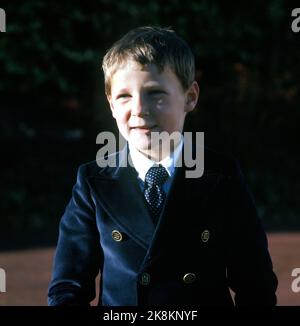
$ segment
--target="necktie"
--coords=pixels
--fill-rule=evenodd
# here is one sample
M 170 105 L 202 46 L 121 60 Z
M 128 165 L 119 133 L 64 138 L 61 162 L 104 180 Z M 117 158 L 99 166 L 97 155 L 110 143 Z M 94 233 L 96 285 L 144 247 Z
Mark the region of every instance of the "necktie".
M 162 165 L 157 165 L 159 166 L 154 166 L 150 168 L 146 174 L 145 179 L 145 189 L 144 194 L 148 207 L 153 219 L 155 224 L 156 224 L 160 215 L 166 195 L 162 187 L 164 183 L 165 183 L 169 176 L 166 170 Z

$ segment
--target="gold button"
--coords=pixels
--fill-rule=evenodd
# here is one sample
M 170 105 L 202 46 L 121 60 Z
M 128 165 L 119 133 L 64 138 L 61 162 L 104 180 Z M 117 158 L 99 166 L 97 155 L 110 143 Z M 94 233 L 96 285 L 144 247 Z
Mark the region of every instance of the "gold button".
M 140 276 L 139 281 L 141 285 L 148 285 L 150 282 L 150 274 L 149 274 L 145 272 L 146 273 L 142 273 Z
M 188 273 L 184 275 L 183 278 L 184 283 L 189 284 L 193 283 L 196 279 L 196 275 L 193 273 Z
M 112 232 L 112 236 L 113 240 L 117 241 L 118 242 L 122 241 L 123 238 L 122 233 L 117 230 L 113 230 Z
M 201 235 L 201 238 L 202 242 L 207 242 L 209 240 L 210 236 L 210 232 L 208 230 L 204 230 Z

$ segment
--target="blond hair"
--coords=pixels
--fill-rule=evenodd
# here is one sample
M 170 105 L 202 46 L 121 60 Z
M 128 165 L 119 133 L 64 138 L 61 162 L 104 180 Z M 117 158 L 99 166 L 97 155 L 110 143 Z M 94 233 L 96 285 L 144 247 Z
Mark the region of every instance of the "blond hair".
M 111 79 L 114 73 L 130 60 L 138 63 L 143 66 L 149 64 L 154 64 L 158 67 L 159 71 L 163 71 L 166 66 L 170 67 L 178 78 L 184 90 L 187 90 L 194 80 L 195 76 L 195 61 L 193 53 L 187 43 L 172 30 L 168 28 L 155 27 L 149 26 L 145 26 L 136 28 L 130 31 L 119 40 L 108 50 L 103 59 L 102 68 L 104 72 L 105 86 L 105 92 L 109 95 L 111 91 Z

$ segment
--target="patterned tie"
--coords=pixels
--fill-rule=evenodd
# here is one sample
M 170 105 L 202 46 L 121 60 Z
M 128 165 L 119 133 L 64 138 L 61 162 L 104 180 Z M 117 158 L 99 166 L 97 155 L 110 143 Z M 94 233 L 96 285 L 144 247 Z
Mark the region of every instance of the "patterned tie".
M 150 168 L 146 174 L 145 179 L 145 188 L 144 195 L 154 222 L 156 224 L 160 215 L 166 195 L 162 187 L 164 183 L 165 183 L 169 176 L 166 170 L 162 165 L 157 165 L 159 166 L 154 166 Z

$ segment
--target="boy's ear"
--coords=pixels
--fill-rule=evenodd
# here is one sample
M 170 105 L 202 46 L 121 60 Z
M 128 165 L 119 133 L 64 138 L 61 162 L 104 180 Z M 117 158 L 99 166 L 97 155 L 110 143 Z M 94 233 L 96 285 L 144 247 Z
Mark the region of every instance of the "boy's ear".
M 195 81 L 193 81 L 193 82 L 189 88 L 186 92 L 185 113 L 186 111 L 187 113 L 193 110 L 195 107 L 197 103 L 199 95 L 199 87 L 197 82 Z
M 114 109 L 111 96 L 112 95 L 106 94 L 107 99 L 109 103 L 112 114 L 115 119 L 114 111 L 115 113 Z

